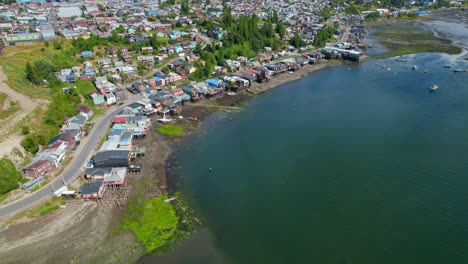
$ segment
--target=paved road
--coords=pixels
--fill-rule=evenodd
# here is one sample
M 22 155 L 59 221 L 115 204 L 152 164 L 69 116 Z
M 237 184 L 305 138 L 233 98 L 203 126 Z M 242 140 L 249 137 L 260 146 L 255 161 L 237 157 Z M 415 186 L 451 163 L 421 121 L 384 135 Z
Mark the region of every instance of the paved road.
M 107 131 L 107 129 L 110 125 L 111 120 L 124 106 L 114 110 L 106 113 L 106 114 L 99 123 L 95 125 L 89 133 L 87 141 L 81 145 L 75 153 L 75 157 L 65 169 L 65 172 L 60 176 L 56 178 L 35 192 L 9 204 L 0 207 L 0 219 L 4 218 L 10 215 L 17 213 L 30 207 L 38 204 L 42 201 L 50 197 L 53 193 L 57 189 L 72 182 L 75 178 L 79 176 L 80 172 L 88 158 Z

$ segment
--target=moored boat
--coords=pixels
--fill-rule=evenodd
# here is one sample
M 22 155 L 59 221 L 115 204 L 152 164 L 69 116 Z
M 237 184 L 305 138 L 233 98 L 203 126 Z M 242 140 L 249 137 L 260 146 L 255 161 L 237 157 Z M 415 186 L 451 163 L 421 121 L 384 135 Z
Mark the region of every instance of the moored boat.
M 413 70 L 417 70 L 419 68 L 417 66 L 413 66 L 412 69 Z
M 430 91 L 434 91 L 438 89 L 439 87 L 437 85 L 433 84 L 434 85 L 431 85 L 429 89 Z

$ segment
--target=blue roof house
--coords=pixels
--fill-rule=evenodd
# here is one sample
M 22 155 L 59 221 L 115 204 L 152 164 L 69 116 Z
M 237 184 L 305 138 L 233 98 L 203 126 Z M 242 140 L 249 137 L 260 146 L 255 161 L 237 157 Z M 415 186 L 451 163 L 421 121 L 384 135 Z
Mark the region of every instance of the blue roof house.
M 208 79 L 204 82 L 206 82 L 208 86 L 213 87 L 220 87 L 222 86 L 221 82 L 218 81 L 213 79 Z
M 81 52 L 81 57 L 84 58 L 88 58 L 93 56 L 93 52 L 91 51 L 85 51 Z
M 75 76 L 73 72 L 70 73 L 70 74 L 66 76 L 66 82 L 69 83 L 75 83 L 76 79 Z
M 175 46 L 174 47 L 174 51 L 177 53 L 179 53 L 183 51 L 183 47 L 179 45 Z

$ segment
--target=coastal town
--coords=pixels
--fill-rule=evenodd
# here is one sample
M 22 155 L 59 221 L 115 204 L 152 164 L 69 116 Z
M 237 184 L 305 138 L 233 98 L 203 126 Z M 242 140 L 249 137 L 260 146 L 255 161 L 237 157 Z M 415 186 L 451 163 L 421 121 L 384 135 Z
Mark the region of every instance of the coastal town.
M 267 0 L 263 1 L 115 1 L 86 0 L 58 2 L 19 0 L 12 3 L 3 2 L 0 6 L 0 59 L 12 51 L 18 52 L 38 47 L 39 52 L 51 52 L 55 55 L 46 60 L 30 58 L 23 62 L 25 81 L 39 89 L 44 89 L 51 106 L 41 122 L 48 126 L 43 131 L 35 130 L 34 126 L 18 125 L 24 138 L 19 147 L 27 158 L 14 164 L 17 178 L 3 180 L 0 219 L 5 220 L 54 197 L 66 201 L 93 202 L 102 207 L 125 208 L 133 193 L 128 179 L 150 169 L 145 158 L 151 147 L 146 140 L 159 127 L 183 125 L 196 129 L 205 116 L 216 110 L 234 108 L 247 98 L 263 92 L 287 80 L 293 80 L 334 63 L 358 63 L 367 58 L 366 51 L 374 47 L 364 41 L 367 33 L 365 23 L 383 19 L 412 18 L 430 16 L 432 8 L 462 7 L 463 1 L 443 1 L 427 0 L 402 2 L 395 6 L 373 4 L 368 1 L 353 4 L 334 1 Z M 202 114 L 196 112 L 194 106 L 209 109 Z M 3 64 L 3 69 L 8 77 L 8 70 Z M 158 193 L 167 193 L 163 187 Z

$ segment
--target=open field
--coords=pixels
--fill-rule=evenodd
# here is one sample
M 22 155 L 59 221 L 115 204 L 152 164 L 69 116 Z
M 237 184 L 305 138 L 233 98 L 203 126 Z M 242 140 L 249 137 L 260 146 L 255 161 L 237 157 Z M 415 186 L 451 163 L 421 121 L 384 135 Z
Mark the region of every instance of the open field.
M 452 44 L 450 40 L 445 39 L 434 36 L 432 32 L 421 27 L 416 26 L 412 23 L 406 23 L 400 24 L 381 24 L 372 26 L 372 30 L 375 31 L 374 35 L 382 45 L 391 50 L 390 51 L 377 56 L 377 59 L 409 54 L 429 52 L 436 52 L 452 54 L 457 54 L 461 52 L 460 48 Z

